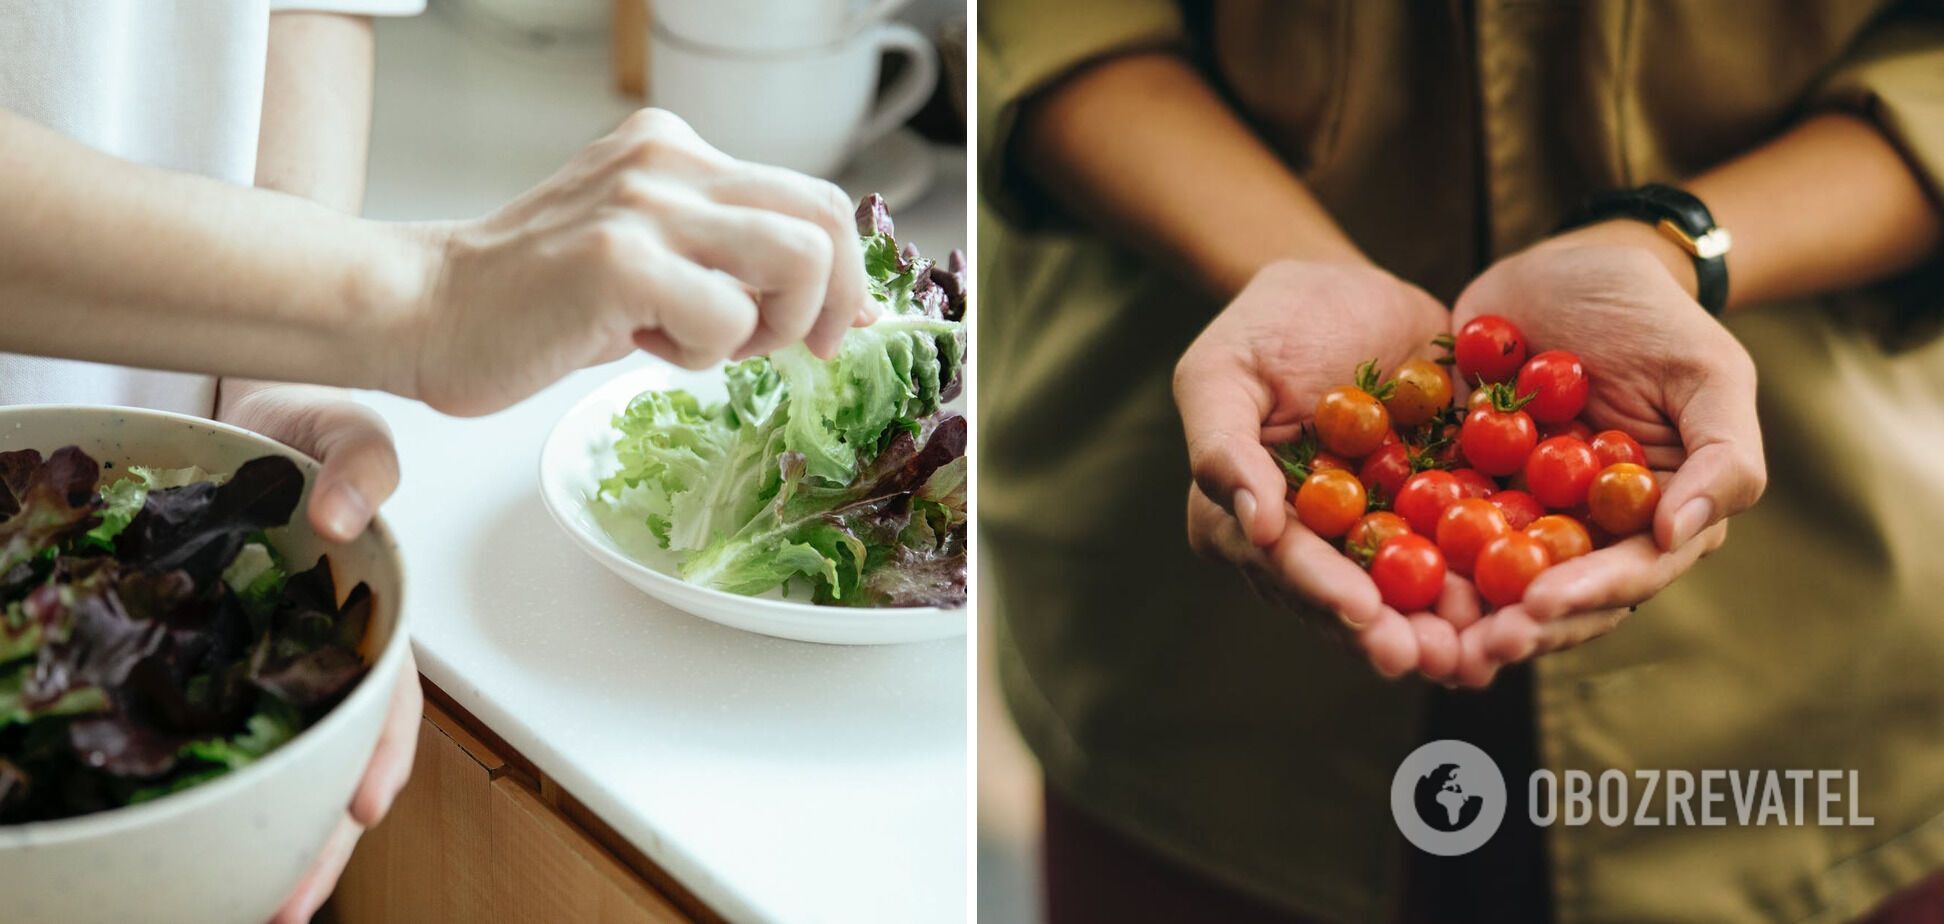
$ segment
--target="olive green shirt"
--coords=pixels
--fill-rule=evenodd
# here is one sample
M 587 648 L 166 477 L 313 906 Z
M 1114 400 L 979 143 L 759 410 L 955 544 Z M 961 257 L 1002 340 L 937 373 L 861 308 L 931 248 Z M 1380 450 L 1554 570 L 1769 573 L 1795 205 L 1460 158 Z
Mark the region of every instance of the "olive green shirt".
M 1404 0 L 1225 0 L 1191 23 L 1171 0 L 986 0 L 981 9 L 980 512 L 985 598 L 1001 613 L 1002 678 L 1013 713 L 1054 786 L 1131 836 L 1220 880 L 1291 909 L 1351 922 L 1392 919 L 1405 865 L 1387 794 L 1398 761 L 1422 739 L 1427 685 L 1383 682 L 1287 614 L 1258 601 L 1228 567 L 1195 559 L 1186 547 L 1182 497 L 1190 474 L 1169 387 L 1173 363 L 1219 306 L 1142 258 L 1060 215 L 1020 173 L 1009 143 L 1018 102 L 1095 58 L 1142 48 L 1178 48 L 1202 64 L 1242 113 L 1378 263 L 1448 299 L 1488 262 L 1543 237 L 1589 191 L 1684 178 L 1757 145 L 1812 109 L 1842 107 L 1871 117 L 1937 193 L 1944 182 L 1944 11 L 1866 2 L 1408 2 Z M 1861 293 L 1742 311 L 1728 324 L 1756 359 L 1771 483 L 1764 501 L 1734 522 L 1728 543 L 1603 640 L 1536 661 L 1535 693 L 1541 762 L 1552 769 L 1856 769 L 1867 827 L 1551 827 L 1546 833 L 1558 920 L 1831 921 L 1851 918 L 1944 864 L 1944 340 L 1944 290 L 1935 273 Z

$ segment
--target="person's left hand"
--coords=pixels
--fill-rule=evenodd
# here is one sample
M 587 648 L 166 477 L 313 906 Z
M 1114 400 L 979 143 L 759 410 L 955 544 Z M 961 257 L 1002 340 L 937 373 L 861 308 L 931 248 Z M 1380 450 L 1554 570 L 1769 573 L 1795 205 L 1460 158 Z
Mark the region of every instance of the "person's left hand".
M 1500 608 L 1461 631 L 1458 682 L 1483 687 L 1501 665 L 1578 644 L 1612 630 L 1636 605 L 1657 593 L 1725 540 L 1726 519 L 1747 509 L 1762 494 L 1767 477 L 1756 409 L 1756 368 L 1736 338 L 1692 298 L 1672 268 L 1685 256 L 1661 254 L 1653 247 L 1672 247 L 1641 223 L 1618 222 L 1592 226 L 1543 243 L 1496 263 L 1466 288 L 1453 307 L 1453 330 L 1483 313 L 1506 317 L 1524 333 L 1533 351 L 1558 348 L 1576 352 L 1591 372 L 1591 394 L 1582 416 L 1595 430 L 1620 429 L 1640 440 L 1663 488 L 1650 530 L 1546 570 L 1532 581 L 1521 602 Z
M 399 465 L 388 427 L 376 413 L 334 389 L 310 386 L 225 382 L 226 395 L 218 414 L 219 419 L 271 437 L 322 461 L 323 467 L 312 487 L 308 518 L 319 534 L 334 541 L 351 541 L 364 531 L 375 511 L 398 487 Z M 408 652 L 376 748 L 347 810 L 316 861 L 273 918 L 274 924 L 300 924 L 309 920 L 332 892 L 362 831 L 381 821 L 411 773 L 423 700 L 415 665 Z

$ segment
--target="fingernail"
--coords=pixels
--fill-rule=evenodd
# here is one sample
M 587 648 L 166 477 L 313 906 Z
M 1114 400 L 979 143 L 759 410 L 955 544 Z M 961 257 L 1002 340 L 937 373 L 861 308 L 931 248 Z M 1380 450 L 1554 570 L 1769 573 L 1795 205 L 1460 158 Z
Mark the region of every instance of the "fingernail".
M 1687 502 L 1675 513 L 1673 531 L 1673 547 L 1678 548 L 1692 539 L 1707 526 L 1713 517 L 1714 506 L 1710 498 L 1698 497 Z
M 339 482 L 327 489 L 319 502 L 327 531 L 331 537 L 343 541 L 354 539 L 365 527 L 372 515 L 370 504 L 354 486 L 347 482 Z
M 1254 542 L 1252 525 L 1258 511 L 1257 502 L 1252 492 L 1245 488 L 1236 490 L 1233 499 L 1233 511 L 1242 528 L 1244 535 Z

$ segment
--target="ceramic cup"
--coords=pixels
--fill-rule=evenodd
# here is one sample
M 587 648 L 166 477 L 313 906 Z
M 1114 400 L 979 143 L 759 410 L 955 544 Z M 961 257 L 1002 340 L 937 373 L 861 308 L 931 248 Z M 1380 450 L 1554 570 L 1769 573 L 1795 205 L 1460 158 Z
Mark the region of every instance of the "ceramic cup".
M 650 104 L 679 114 L 708 142 L 732 156 L 826 177 L 835 176 L 856 152 L 894 130 L 926 103 L 936 85 L 939 67 L 932 44 L 921 32 L 902 24 L 877 21 L 854 24 L 847 33 L 817 44 L 781 49 L 756 49 L 711 45 L 676 34 L 658 19 L 649 34 L 648 91 Z M 887 53 L 906 58 L 906 64 L 891 85 L 879 93 L 880 62 Z

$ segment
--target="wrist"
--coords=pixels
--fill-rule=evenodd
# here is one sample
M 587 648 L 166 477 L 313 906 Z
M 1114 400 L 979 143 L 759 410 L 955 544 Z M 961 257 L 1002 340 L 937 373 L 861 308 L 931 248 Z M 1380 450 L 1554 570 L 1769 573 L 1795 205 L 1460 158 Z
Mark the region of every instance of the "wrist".
M 353 326 L 363 341 L 355 346 L 370 362 L 364 377 L 369 387 L 410 398 L 417 397 L 418 362 L 433 325 L 434 308 L 444 281 L 448 249 L 454 226 L 451 222 L 419 222 L 407 223 L 367 222 L 378 238 L 378 257 L 370 262 L 359 294 L 353 297 L 361 317 Z
M 1646 223 L 1631 219 L 1611 219 L 1576 228 L 1549 240 L 1547 245 L 1583 245 L 1625 247 L 1645 252 L 1666 268 L 1669 275 L 1691 299 L 1698 296 L 1698 280 L 1692 257 L 1677 244 Z

